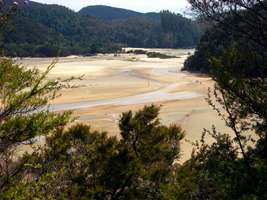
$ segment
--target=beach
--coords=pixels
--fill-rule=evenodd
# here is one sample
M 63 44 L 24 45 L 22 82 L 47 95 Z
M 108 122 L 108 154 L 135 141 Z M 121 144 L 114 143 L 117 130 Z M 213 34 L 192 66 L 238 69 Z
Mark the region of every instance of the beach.
M 161 122 L 166 125 L 175 124 L 181 126 L 186 133 L 185 138 L 181 146 L 182 154 L 181 161 L 185 161 L 190 157 L 192 150 L 192 146 L 189 141 L 199 140 L 204 128 L 211 129 L 212 125 L 216 125 L 217 129 L 222 132 L 227 131 L 225 124 L 210 107 L 205 99 L 207 98 L 208 88 L 214 88 L 214 83 L 210 77 L 181 71 L 184 62 L 188 56 L 195 51 L 191 49 L 146 49 L 146 51 L 154 51 L 169 55 L 176 56 L 176 58 L 165 59 L 155 58 L 149 58 L 145 55 L 125 54 L 101 54 L 89 57 L 73 56 L 58 58 L 55 67 L 48 76 L 49 79 L 65 79 L 73 76 L 76 77 L 82 76 L 82 80 L 73 80 L 71 83 L 75 88 L 63 89 L 60 96 L 49 104 L 51 111 L 60 112 L 67 110 L 72 110 L 75 118 L 75 123 L 84 123 L 90 125 L 93 130 L 106 131 L 108 135 L 120 137 L 119 133 L 118 124 L 121 114 L 129 110 L 137 110 L 147 105 L 155 104 L 161 107 L 160 116 Z M 43 72 L 54 59 L 52 58 L 23 58 L 17 62 L 29 68 L 36 68 Z

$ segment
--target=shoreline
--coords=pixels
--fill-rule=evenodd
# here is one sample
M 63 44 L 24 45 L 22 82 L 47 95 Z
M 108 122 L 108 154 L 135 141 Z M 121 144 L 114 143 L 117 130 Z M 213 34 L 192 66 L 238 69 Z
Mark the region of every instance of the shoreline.
M 186 132 L 186 136 L 181 145 L 184 157 L 180 161 L 185 161 L 190 155 L 193 147 L 184 140 L 194 141 L 199 139 L 204 128 L 210 128 L 214 123 L 221 130 L 225 130 L 224 121 L 223 123 L 205 100 L 207 94 L 208 88 L 213 87 L 213 81 L 208 77 L 181 71 L 184 61 L 188 56 L 188 49 L 170 50 L 177 58 L 166 59 L 148 58 L 144 55 L 125 54 L 117 56 L 110 54 L 79 58 L 75 57 L 67 58 L 59 58 L 55 67 L 49 75 L 48 79 L 63 78 L 80 75 L 84 75 L 84 79 L 71 83 L 80 86 L 76 88 L 62 90 L 62 95 L 51 103 L 54 106 L 58 106 L 57 111 L 62 110 L 63 107 L 73 108 L 73 117 L 76 119 L 74 123 L 83 123 L 91 126 L 93 130 L 105 131 L 111 136 L 119 136 L 118 121 L 122 113 L 131 110 L 135 111 L 140 109 L 146 104 L 154 104 L 161 106 L 160 117 L 162 123 L 166 125 L 175 124 L 180 125 Z M 22 64 L 29 68 L 37 67 L 41 71 L 45 70 L 52 58 L 36 59 L 28 59 L 22 60 Z

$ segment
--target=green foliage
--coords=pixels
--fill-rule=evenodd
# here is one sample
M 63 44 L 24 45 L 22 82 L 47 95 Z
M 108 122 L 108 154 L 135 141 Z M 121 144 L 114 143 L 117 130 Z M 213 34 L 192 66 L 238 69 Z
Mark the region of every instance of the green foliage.
M 240 75 L 248 77 L 253 77 L 266 76 L 267 72 L 266 61 L 266 36 L 264 33 L 266 30 L 266 26 L 262 26 L 262 28 L 258 30 L 257 26 L 261 26 L 261 24 L 265 24 L 267 13 L 265 7 L 267 5 L 261 6 L 257 6 L 256 3 L 252 3 L 251 8 L 237 11 L 230 14 L 221 16 L 221 22 L 216 21 L 212 23 L 213 17 L 207 16 L 207 21 L 210 20 L 212 25 L 200 40 L 194 55 L 190 56 L 184 64 L 184 70 L 209 74 L 213 74 L 214 70 L 214 66 L 211 59 L 219 57 L 223 58 L 228 51 L 238 51 L 234 54 L 237 56 L 234 66 L 228 63 L 227 70 L 233 72 L 235 76 Z M 228 59 L 224 58 L 225 62 Z
M 18 174 L 23 170 L 23 166 L 27 159 L 27 156 L 19 158 L 15 155 L 16 147 L 24 142 L 32 143 L 31 142 L 36 136 L 47 135 L 55 131 L 60 127 L 65 125 L 69 120 L 69 113 L 55 114 L 46 111 L 45 107 L 49 100 L 54 99 L 59 89 L 64 87 L 64 82 L 49 81 L 45 80 L 46 75 L 53 68 L 54 64 L 48 67 L 46 72 L 40 74 L 36 69 L 30 70 L 16 64 L 12 61 L 8 59 L 1 59 L 0 64 L 0 144 L 0 191 L 6 190 L 11 182 L 23 178 Z M 13 160 L 19 160 L 18 164 Z
M 266 189 L 265 191 L 267 181 L 266 170 L 266 164 L 259 160 L 255 160 L 249 170 L 244 164 L 244 160 L 238 156 L 239 154 L 239 148 L 229 135 L 219 133 L 213 128 L 212 132 L 205 130 L 203 138 L 200 142 L 195 143 L 195 150 L 190 160 L 185 163 L 182 167 L 178 169 L 177 175 L 176 195 L 182 199 L 241 199 L 265 199 L 267 196 Z M 213 143 L 209 145 L 207 143 L 204 139 L 207 133 L 214 139 Z
M 212 57 L 215 57 L 219 55 L 228 47 L 237 41 L 233 39 L 231 35 L 226 32 L 218 25 L 219 26 L 214 26 L 208 29 L 201 38 L 199 43 L 196 48 L 195 54 L 191 56 L 185 61 L 183 70 L 186 70 L 192 72 L 206 73 L 210 73 L 211 71 L 211 64 L 209 59 Z
M 113 20 L 126 19 L 132 17 L 140 16 L 143 14 L 141 13 L 125 9 L 112 7 L 108 6 L 98 5 L 94 6 L 90 6 L 83 8 L 78 12 L 83 15 L 88 15 L 93 16 L 100 19 L 105 20 L 111 21 Z
M 193 47 L 197 43 L 200 36 L 197 26 L 194 22 L 181 16 L 166 12 L 160 14 L 151 13 L 123 18 L 111 21 L 107 21 L 90 16 L 77 13 L 65 7 L 54 5 L 48 5 L 37 3 L 31 1 L 27 4 L 23 5 L 20 4 L 15 15 L 4 28 L 0 44 L 4 54 L 8 56 L 65 56 L 73 54 L 91 55 L 97 53 L 103 53 L 116 52 L 122 47 L 126 46 L 133 47 Z M 176 29 L 168 30 L 163 29 L 168 23 L 177 23 Z M 120 15 L 120 10 L 114 10 L 112 15 Z M 101 14 L 103 8 L 96 10 Z M 168 15 L 170 19 L 166 19 Z
M 16 10 L 16 6 L 12 3 L 10 2 L 8 6 L 6 3 L 6 1 L 2 1 L 4 0 L 0 1 L 0 28 L 4 28 L 3 27 L 9 20 L 12 15 Z
M 172 48 L 180 47 L 194 47 L 198 42 L 202 33 L 201 34 L 201 29 L 199 25 L 197 22 L 183 17 L 182 15 L 178 14 L 171 13 L 170 11 L 162 11 L 161 14 L 161 25 L 164 35 L 162 43 L 163 47 L 174 47 Z
M 194 71 L 209 72 L 216 83 L 214 90 L 209 91 L 208 102 L 232 131 L 227 134 L 219 134 L 214 127 L 212 132 L 208 132 L 215 140 L 214 144 L 208 145 L 203 139 L 201 145 L 197 145 L 197 150 L 190 160 L 185 166 L 189 165 L 184 174 L 196 173 L 192 176 L 199 178 L 195 180 L 191 177 L 188 178 L 194 183 L 190 184 L 186 181 L 186 190 L 193 194 L 195 199 L 267 199 L 266 186 L 267 182 L 266 171 L 267 167 L 266 162 L 267 137 L 266 130 L 266 90 L 266 54 L 267 50 L 266 39 L 266 25 L 259 29 L 258 25 L 266 22 L 265 18 L 266 14 L 266 1 L 256 1 L 258 2 L 246 1 L 239 2 L 231 1 L 210 0 L 205 3 L 195 0 L 191 0 L 191 4 L 200 14 L 205 16 L 217 23 L 202 39 L 195 55 L 188 60 L 185 65 L 186 69 Z M 238 7 L 243 9 L 226 12 L 228 8 Z M 215 1 L 217 2 L 216 7 L 210 7 Z M 179 183 L 184 181 L 179 178 Z M 191 199 L 188 195 L 187 199 Z
M 168 127 L 162 126 L 159 122 L 158 116 L 159 108 L 152 106 L 148 106 L 136 113 L 128 112 L 123 114 L 120 121 L 121 139 L 107 137 L 107 133 L 102 133 L 91 131 L 89 127 L 84 125 L 76 125 L 65 131 L 61 129 L 47 139 L 47 148 L 33 155 L 28 163 L 25 173 L 31 175 L 28 181 L 17 184 L 12 187 L 4 194 L 8 197 L 15 197 L 19 199 L 36 198 L 44 199 L 46 198 L 57 199 L 160 199 L 160 194 L 163 186 L 172 180 L 174 162 L 179 158 L 179 142 L 183 137 L 183 133 L 180 128 L 173 126 Z M 43 195 L 45 198 L 39 198 Z

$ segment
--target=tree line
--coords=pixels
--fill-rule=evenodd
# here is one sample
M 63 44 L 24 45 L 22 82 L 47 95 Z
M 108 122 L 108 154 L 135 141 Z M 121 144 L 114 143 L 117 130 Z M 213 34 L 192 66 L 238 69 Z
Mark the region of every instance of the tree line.
M 121 47 L 178 48 L 191 48 L 195 46 L 200 38 L 201 32 L 197 23 L 180 15 L 172 13 L 168 11 L 164 11 L 159 14 L 159 18 L 152 18 L 148 16 L 137 16 L 124 19 L 115 20 L 108 22 L 104 20 L 87 15 L 77 13 L 65 7 L 54 5 L 46 5 L 32 2 L 23 5 L 19 5 L 16 12 L 13 17 L 8 23 L 2 32 L 0 42 L 2 54 L 9 56 L 65 56 L 73 54 L 89 55 L 97 53 L 106 53 L 118 51 Z

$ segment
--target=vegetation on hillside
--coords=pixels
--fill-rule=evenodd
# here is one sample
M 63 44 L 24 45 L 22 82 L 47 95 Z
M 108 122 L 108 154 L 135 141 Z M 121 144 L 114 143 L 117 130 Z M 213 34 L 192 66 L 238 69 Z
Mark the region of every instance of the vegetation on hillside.
M 108 21 L 120 20 L 129 18 L 134 17 L 144 17 L 159 21 L 160 19 L 160 13 L 153 12 L 143 13 L 138 12 L 126 9 L 112 7 L 108 6 L 101 5 L 98 5 L 94 6 L 90 6 L 83 8 L 78 12 L 83 15 L 88 15 L 93 16 L 100 19 Z
M 127 19 L 127 18 L 140 16 L 143 14 L 138 12 L 125 9 L 112 7 L 108 6 L 99 5 L 97 6 L 90 6 L 83 8 L 79 11 L 80 14 L 93 16 L 103 20 L 107 20 L 109 21 L 121 19 Z
M 91 55 L 97 53 L 104 53 L 115 52 L 122 47 L 167 47 L 171 48 L 176 47 L 194 47 L 199 39 L 201 32 L 197 24 L 194 22 L 181 16 L 165 11 L 158 15 L 158 19 L 153 19 L 152 15 L 136 16 L 128 18 L 120 19 L 110 22 L 87 15 L 80 14 L 62 6 L 41 4 L 29 1 L 31 2 L 18 6 L 17 11 L 3 31 L 1 35 L 0 42 L 2 53 L 7 56 L 65 56 L 73 54 Z M 173 25 L 168 26 L 169 22 Z

